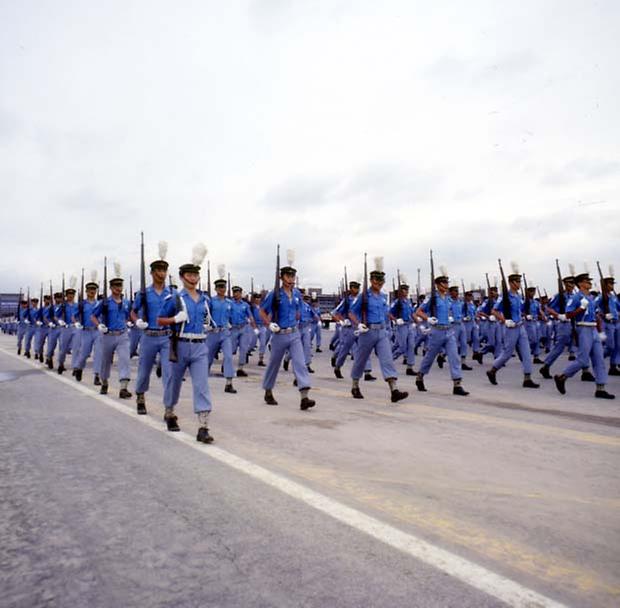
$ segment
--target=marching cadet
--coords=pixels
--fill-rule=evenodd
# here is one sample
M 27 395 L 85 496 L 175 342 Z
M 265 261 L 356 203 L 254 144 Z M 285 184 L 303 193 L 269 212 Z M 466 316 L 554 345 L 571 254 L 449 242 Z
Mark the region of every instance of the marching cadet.
M 258 332 L 256 336 L 258 342 L 259 358 L 257 365 L 261 367 L 265 367 L 264 356 L 267 348 L 267 344 L 270 338 L 270 331 L 263 323 L 260 313 L 261 295 L 258 293 L 253 293 L 252 300 L 251 310 Z
M 498 299 L 493 308 L 493 313 L 505 327 L 505 334 L 502 349 L 494 360 L 492 368 L 486 372 L 491 384 L 496 385 L 497 381 L 496 377 L 497 373 L 507 362 L 518 347 L 521 357 L 521 361 L 524 373 L 523 388 L 539 388 L 539 384 L 535 383 L 531 378 L 532 368 L 532 361 L 527 334 L 523 325 L 522 315 L 523 303 L 519 292 L 521 283 L 521 276 L 515 263 L 513 266 L 513 272 L 508 276 L 509 290 L 507 294 L 509 301 L 509 315 L 505 317 L 502 311 L 504 307 L 504 295 Z
M 162 380 L 164 388 L 168 383 L 170 375 L 170 340 L 171 330 L 167 327 L 161 327 L 158 323 L 158 316 L 167 297 L 171 294 L 171 289 L 165 285 L 169 264 L 165 259 L 167 251 L 167 243 L 162 240 L 159 244 L 159 259 L 150 262 L 150 272 L 152 279 L 152 284 L 145 288 L 144 295 L 141 290 L 136 294 L 131 313 L 132 320 L 139 331 L 143 332 L 140 344 L 138 371 L 136 383 L 136 397 L 137 413 L 141 415 L 147 414 L 145 395 L 149 388 L 151 373 L 158 354 L 162 372 Z
M 200 266 L 207 253 L 207 249 L 202 243 L 193 247 L 192 262 L 180 266 L 178 273 L 184 288 L 174 294 L 168 294 L 157 319 L 159 326 L 173 328 L 171 350 L 172 360 L 169 378 L 164 391 L 165 421 L 169 432 L 179 431 L 178 420 L 174 410 L 179 400 L 183 378 L 188 368 L 192 379 L 193 399 L 193 409 L 198 418 L 199 427 L 196 438 L 198 442 L 210 443 L 214 441 L 208 430 L 208 420 L 212 407 L 211 397 L 208 380 L 208 358 L 205 329 L 211 324 L 208 299 L 207 295 L 197 289 L 200 279 Z
M 339 334 L 338 343 L 334 354 L 331 359 L 336 378 L 343 379 L 341 368 L 355 344 L 356 338 L 349 315 L 351 306 L 357 297 L 360 290 L 360 281 L 349 281 L 348 290 L 344 295 L 341 301 L 332 312 L 332 316 L 338 324 L 339 330 Z
M 566 317 L 575 322 L 578 336 L 578 350 L 576 360 L 569 363 L 562 374 L 553 376 L 558 391 L 564 395 L 566 391 L 565 386 L 566 380 L 588 365 L 590 360 L 593 366 L 596 384 L 595 398 L 614 399 L 615 395 L 608 393 L 605 388 L 608 377 L 604 362 L 602 342 L 605 340 L 606 336 L 602 329 L 600 318 L 597 319 L 595 298 L 590 294 L 592 280 L 587 272 L 575 276 L 575 282 L 579 291 L 572 295 L 566 307 Z
M 559 293 L 555 295 L 546 307 L 545 312 L 556 321 L 555 330 L 555 334 L 556 340 L 550 352 L 546 357 L 539 371 L 544 378 L 551 380 L 550 367 L 566 349 L 570 349 L 573 336 L 573 330 L 571 322 L 566 313 L 566 306 L 572 295 L 575 287 L 575 277 L 570 274 L 562 278 L 562 283 L 564 287 L 564 293 Z
M 399 352 L 405 357 L 406 371 L 406 375 L 414 376 L 415 372 L 413 368 L 415 361 L 415 356 L 414 352 L 416 336 L 416 331 L 413 316 L 414 311 L 409 294 L 409 286 L 406 281 L 405 275 L 400 273 L 400 283 L 398 287 L 398 294 L 391 306 L 389 315 L 391 320 L 395 322 L 396 326 L 396 331 L 395 333 Z
M 301 314 L 302 297 L 300 291 L 295 288 L 296 270 L 292 265 L 294 261 L 294 250 L 287 250 L 288 265 L 281 267 L 279 273 L 280 285 L 268 294 L 261 305 L 261 317 L 264 324 L 269 326 L 271 333 L 271 352 L 269 360 L 264 376 L 262 386 L 265 391 L 264 400 L 269 405 L 279 405 L 272 392 L 275 385 L 279 368 L 285 353 L 289 353 L 293 366 L 294 375 L 301 395 L 300 410 L 306 410 L 315 406 L 315 401 L 308 397 L 311 386 L 310 377 L 306 364 L 298 324 Z
M 44 325 L 48 327 L 47 336 L 46 363 L 49 369 L 53 369 L 53 358 L 60 336 L 60 331 L 61 327 L 58 322 L 61 312 L 61 308 L 63 300 L 63 292 L 56 292 L 52 295 L 55 301 L 42 309 L 42 318 Z
M 486 343 L 472 358 L 482 365 L 484 354 L 490 353 L 495 354 L 499 352 L 501 347 L 501 334 L 497 319 L 492 313 L 496 301 L 498 296 L 498 290 L 496 286 L 491 286 L 488 291 L 488 295 L 478 308 L 477 315 L 480 318 L 483 325 L 483 333 Z
M 116 276 L 109 281 L 111 295 L 102 299 L 94 308 L 91 317 L 92 322 L 97 325 L 98 331 L 102 334 L 101 351 L 101 385 L 100 394 L 108 394 L 108 385 L 114 353 L 117 352 L 120 385 L 119 398 L 128 399 L 133 396 L 127 388 L 130 378 L 129 340 L 127 330 L 127 323 L 130 317 L 130 310 L 129 301 L 123 297 L 123 280 L 120 275 L 120 264 L 114 263 Z
M 476 306 L 473 300 L 473 291 L 466 291 L 464 295 L 463 312 L 463 325 L 466 344 L 471 344 L 472 350 L 472 359 L 477 360 L 480 347 L 480 336 L 478 324 L 476 322 Z M 463 362 L 463 353 L 461 353 L 461 358 Z
M 314 371 L 311 367 L 312 357 L 312 342 L 313 322 L 315 321 L 316 313 L 310 303 L 311 299 L 310 295 L 303 293 L 302 298 L 302 304 L 300 321 L 299 326 L 302 344 L 306 365 L 309 373 L 314 373 Z
M 18 326 L 17 329 L 17 354 L 21 356 L 22 350 L 22 346 L 26 333 L 28 325 L 27 325 L 26 321 L 28 313 L 28 303 L 26 299 L 21 299 L 19 305 L 17 317 Z
M 223 371 L 225 379 L 225 392 L 233 394 L 237 392 L 232 383 L 235 372 L 233 364 L 231 333 L 232 317 L 232 302 L 226 295 L 227 282 L 225 278 L 225 265 L 218 265 L 218 272 L 219 278 L 214 281 L 214 285 L 216 293 L 207 304 L 210 309 L 210 315 L 213 325 L 210 329 L 207 339 L 208 363 L 208 370 L 210 371 L 213 361 L 221 349 L 223 355 Z
M 472 368 L 466 363 L 467 351 L 467 338 L 464 323 L 464 317 L 466 316 L 467 308 L 465 301 L 461 302 L 459 295 L 459 288 L 457 285 L 449 286 L 449 295 L 452 306 L 452 320 L 451 324 L 454 330 L 456 346 L 461 360 L 461 370 L 466 371 L 472 371 Z
M 608 375 L 616 376 L 620 375 L 620 371 L 617 366 L 620 364 L 620 330 L 619 319 L 618 298 L 614 291 L 615 279 L 613 275 L 613 267 L 609 266 L 609 276 L 602 278 L 602 292 L 596 299 L 597 312 L 603 317 L 603 324 L 606 337 L 604 352 L 605 356 L 609 356 L 610 364 Z
M 436 291 L 424 304 L 417 309 L 416 315 L 427 321 L 431 329 L 428 341 L 427 351 L 422 360 L 416 380 L 416 388 L 423 393 L 427 390 L 424 383 L 424 377 L 430 370 L 435 359 L 444 350 L 448 359 L 453 386 L 453 395 L 465 396 L 469 394 L 462 386 L 461 362 L 458 353 L 458 349 L 454 324 L 454 300 L 448 295 L 449 289 L 449 280 L 446 269 L 441 266 L 439 275 L 434 280 Z M 458 296 L 458 287 L 455 295 Z
M 35 322 L 36 328 L 36 332 L 34 338 L 35 359 L 43 363 L 44 361 L 44 349 L 49 332 L 49 329 L 45 319 L 46 312 L 49 307 L 51 299 L 49 295 L 43 295 L 43 305 L 38 309 Z M 50 370 L 54 366 L 49 366 Z
M 39 299 L 35 297 L 30 299 L 28 310 L 24 321 L 27 326 L 24 348 L 24 356 L 27 358 L 31 358 L 31 347 L 33 338 L 35 335 L 37 327 L 36 323 L 39 313 L 38 309 Z
M 60 327 L 59 344 L 58 374 L 62 374 L 66 369 L 64 363 L 69 351 L 72 355 L 72 362 L 78 358 L 79 354 L 81 331 L 81 324 L 78 319 L 78 305 L 75 301 L 76 290 L 73 284 L 78 280 L 74 277 L 70 278 L 70 287 L 65 290 L 65 302 L 61 305 L 60 314 L 58 321 Z
M 312 323 L 312 340 L 314 341 L 316 353 L 322 353 L 321 347 L 322 341 L 322 323 L 320 305 L 316 292 L 312 292 L 311 297 L 311 306 L 313 309 L 315 314 Z
M 91 280 L 85 284 L 86 297 L 82 302 L 81 308 L 78 312 L 78 322 L 77 326 L 81 328 L 81 335 L 79 353 L 75 360 L 72 359 L 73 371 L 73 375 L 79 383 L 82 379 L 83 371 L 87 359 L 93 352 L 93 371 L 95 375 L 95 385 L 100 385 L 101 361 L 101 345 L 102 335 L 98 330 L 98 323 L 93 323 L 93 313 L 98 303 L 97 297 L 98 283 L 96 282 L 97 272 L 93 271 L 91 274 Z
M 540 303 L 535 299 L 536 291 L 536 286 L 528 286 L 526 289 L 526 298 L 523 305 L 524 321 L 527 335 L 534 364 L 541 364 L 545 363 L 539 357 L 541 348 L 540 343 L 540 336 L 539 323 L 546 320 L 542 311 Z
M 250 306 L 243 298 L 243 289 L 236 285 L 232 287 L 233 299 L 231 303 L 231 349 L 232 353 L 239 351 L 237 377 L 247 377 L 247 374 L 243 368 L 246 362 L 250 343 L 246 331 L 249 323 L 256 330 L 256 325 L 251 312 Z
M 375 257 L 375 270 L 370 272 L 370 289 L 359 294 L 351 304 L 348 315 L 354 325 L 358 334 L 358 342 L 351 374 L 352 382 L 351 395 L 358 400 L 364 398 L 359 387 L 359 383 L 372 350 L 377 354 L 384 380 L 388 383 L 391 396 L 391 402 L 395 403 L 406 398 L 409 394 L 398 389 L 397 382 L 398 376 L 394 365 L 388 331 L 389 317 L 389 312 L 387 296 L 382 290 L 385 280 L 382 257 Z

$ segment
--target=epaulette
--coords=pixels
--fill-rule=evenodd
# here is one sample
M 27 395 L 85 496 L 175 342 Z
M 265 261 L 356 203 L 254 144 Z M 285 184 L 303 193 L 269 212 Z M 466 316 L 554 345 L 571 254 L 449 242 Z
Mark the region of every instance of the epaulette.
M 164 301 L 169 299 L 173 298 L 173 294 L 168 294 L 164 299 Z

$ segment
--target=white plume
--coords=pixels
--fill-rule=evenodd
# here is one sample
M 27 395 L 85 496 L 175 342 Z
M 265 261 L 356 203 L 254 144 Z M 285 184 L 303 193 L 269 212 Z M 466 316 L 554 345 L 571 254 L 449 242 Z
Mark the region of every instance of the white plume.
M 114 261 L 113 266 L 114 266 L 115 278 L 120 278 L 121 276 L 121 266 L 120 262 Z
M 195 265 L 200 266 L 202 263 L 208 252 L 207 246 L 203 243 L 198 243 L 193 247 L 192 252 L 192 263 Z
M 583 262 L 584 272 L 589 274 L 589 266 L 587 261 L 585 261 Z
M 519 274 L 519 264 L 515 261 L 510 261 L 510 264 L 512 271 L 513 274 Z
M 291 249 L 287 249 L 286 254 L 287 258 L 287 262 L 289 266 L 293 266 L 295 262 L 295 250 Z
M 311 298 L 312 300 L 316 300 L 317 298 L 317 292 L 313 291 L 312 293 L 311 291 Z
M 576 272 L 576 268 L 574 264 L 570 263 L 569 264 L 569 270 L 570 276 L 575 276 Z
M 440 274 L 440 276 L 448 276 L 448 271 L 446 266 L 441 265 L 439 268 Z
M 226 266 L 223 264 L 219 264 L 217 267 L 217 272 L 219 279 L 225 279 L 226 277 Z
M 403 284 L 409 284 L 406 274 L 401 272 L 400 275 L 400 283 Z
M 77 277 L 74 275 L 73 274 L 70 278 L 69 282 L 70 288 L 71 288 L 75 289 L 77 284 Z
M 381 272 L 383 272 L 384 268 L 384 260 L 383 256 L 377 256 L 379 257 L 374 257 L 374 262 L 375 270 Z
M 158 246 L 159 259 L 161 260 L 165 260 L 167 255 L 168 245 L 167 241 L 159 241 Z
M 610 264 L 608 268 L 609 274 L 610 277 L 614 277 L 614 268 L 613 264 Z
M 475 291 L 476 287 L 475 289 L 475 283 L 470 283 L 470 291 Z
M 95 268 L 94 270 L 91 270 L 90 276 L 91 282 L 96 282 L 97 280 L 98 272 Z

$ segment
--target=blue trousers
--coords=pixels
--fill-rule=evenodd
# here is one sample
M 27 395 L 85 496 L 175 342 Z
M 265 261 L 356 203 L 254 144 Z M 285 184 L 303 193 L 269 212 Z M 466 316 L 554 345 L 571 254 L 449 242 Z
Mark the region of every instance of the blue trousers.
M 597 331 L 596 327 L 589 327 L 577 326 L 578 344 L 578 349 L 575 361 L 570 362 L 564 370 L 563 375 L 571 377 L 581 370 L 588 367 L 591 360 L 595 378 L 597 384 L 606 384 L 608 377 L 607 371 L 605 367 L 603 352 L 603 347 Z
M 610 356 L 611 361 L 610 362 L 615 365 L 620 365 L 620 321 L 617 321 L 615 325 L 614 345 L 614 349 Z
M 117 355 L 117 362 L 120 380 L 130 380 L 129 338 L 126 330 L 123 334 L 111 336 L 106 334 L 103 335 L 101 341 L 101 379 L 106 382 L 110 376 L 112 361 L 115 351 Z
M 452 327 L 454 331 L 458 354 L 459 354 L 462 360 L 466 359 L 468 347 L 467 342 L 467 338 L 465 328 L 463 323 L 455 322 Z
M 59 340 L 60 344 L 58 363 L 64 365 L 67 353 L 71 350 L 72 356 L 72 361 L 79 357 L 81 330 L 79 330 L 73 326 L 66 326 L 68 327 L 61 328 Z
M 73 369 L 84 369 L 86 362 L 94 348 L 93 359 L 93 372 L 100 375 L 101 369 L 101 333 L 94 328 L 92 329 L 81 329 L 82 336 L 80 342 L 79 354 L 77 358 L 72 360 L 72 365 Z
M 32 341 L 36 333 L 37 326 L 32 323 L 27 326 L 26 334 L 25 339 L 25 352 L 30 354 Z
M 301 339 L 299 330 L 286 334 L 276 333 L 271 336 L 271 352 L 268 364 L 264 374 L 262 386 L 264 390 L 272 390 L 275 385 L 279 369 L 283 358 L 286 351 L 288 351 L 299 390 L 311 388 L 310 376 L 305 361 Z
M 351 351 L 356 337 L 352 327 L 341 327 L 336 358 L 335 366 L 340 367 L 345 363 L 346 358 Z
M 495 369 L 499 369 L 504 366 L 518 347 L 522 358 L 522 366 L 525 374 L 532 374 L 532 367 L 531 352 L 529 346 L 529 342 L 525 328 L 522 324 L 513 328 L 505 328 L 505 335 L 502 349 L 492 364 Z
M 322 323 L 319 321 L 312 323 L 312 338 L 315 342 L 316 348 L 320 348 L 322 340 Z
M 27 327 L 25 324 L 19 323 L 17 330 L 17 347 L 20 351 L 22 347 L 22 344 L 26 335 Z
M 49 358 L 53 357 L 60 335 L 61 327 L 55 327 L 53 328 L 48 328 L 47 339 L 47 345 L 46 356 Z
M 208 353 L 208 371 L 209 373 L 215 357 L 221 350 L 223 354 L 224 362 L 223 360 L 224 374 L 225 378 L 230 379 L 235 375 L 233 361 L 231 335 L 230 330 L 226 330 L 217 332 L 210 332 L 208 335 L 206 345 Z
M 414 365 L 415 361 L 415 354 L 414 354 L 416 335 L 415 326 L 411 323 L 406 323 L 403 325 L 397 325 L 395 329 L 395 335 L 398 346 L 399 353 L 405 356 L 407 366 L 408 365 Z
M 259 329 L 259 355 L 264 355 L 266 351 L 267 345 L 271 338 L 271 331 L 265 326 L 261 326 Z
M 386 381 L 389 378 L 397 379 L 397 372 L 394 366 L 392 354 L 392 350 L 389 339 L 389 333 L 387 329 L 372 329 L 357 336 L 357 346 L 354 363 L 351 372 L 351 378 L 355 380 L 359 380 L 368 368 L 368 363 L 370 355 L 373 350 L 378 357 L 383 377 Z
M 144 331 L 135 326 L 129 329 L 130 351 L 130 356 L 135 356 L 138 352 L 138 348 L 141 344 L 142 339 Z
M 238 348 L 239 352 L 239 356 L 238 361 L 240 366 L 245 364 L 250 344 L 250 339 L 247 333 L 247 329 L 250 325 L 245 326 L 240 328 L 233 328 L 230 333 L 231 345 L 231 351 L 234 355 Z
M 150 383 L 150 377 L 158 352 L 161 364 L 162 374 L 162 381 L 165 388 L 169 377 L 171 364 L 169 360 L 170 344 L 170 339 L 167 335 L 157 336 L 152 336 L 143 334 L 141 338 L 138 368 L 138 373 L 136 383 L 136 393 L 144 393 L 148 391 Z
M 310 365 L 312 361 L 312 323 L 307 323 L 305 324 L 300 324 L 300 335 L 304 354 L 304 358 L 306 365 Z
M 44 325 L 37 328 L 35 335 L 34 342 L 34 351 L 42 356 L 43 352 L 45 341 L 48 337 L 50 329 Z
M 442 350 L 445 350 L 448 360 L 452 380 L 459 380 L 462 378 L 461 367 L 456 339 L 456 335 L 453 327 L 446 329 L 440 329 L 433 327 L 428 339 L 427 351 L 420 365 L 419 372 L 425 375 L 429 372 L 436 357 Z
M 466 342 L 471 345 L 473 352 L 478 352 L 480 349 L 480 333 L 478 325 L 475 321 L 464 321 L 463 324 Z
M 336 323 L 334 332 L 330 340 L 329 348 L 334 351 L 337 352 L 338 347 L 340 339 L 341 327 L 338 323 Z
M 183 378 L 187 369 L 189 369 L 192 383 L 194 413 L 211 411 L 212 407 L 211 396 L 208 381 L 208 350 L 205 342 L 199 343 L 192 343 L 179 341 L 177 345 L 178 362 L 170 363 L 170 371 L 168 379 L 164 387 L 164 404 L 166 408 L 173 408 L 179 401 Z
M 538 322 L 534 320 L 526 320 L 525 323 L 526 331 L 528 338 L 531 353 L 536 357 L 540 354 L 540 333 L 539 329 Z
M 564 351 L 565 349 L 570 347 L 572 339 L 572 326 L 570 322 L 564 322 L 558 321 L 555 326 L 556 336 L 556 340 L 550 352 L 547 356 L 544 361 L 545 366 L 550 367 Z

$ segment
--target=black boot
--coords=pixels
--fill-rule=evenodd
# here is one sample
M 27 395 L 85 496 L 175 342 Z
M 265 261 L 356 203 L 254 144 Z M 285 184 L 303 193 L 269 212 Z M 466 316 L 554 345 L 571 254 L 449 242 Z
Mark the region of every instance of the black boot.
M 336 378 L 341 379 L 343 378 L 343 376 L 339 367 L 335 367 L 334 370 L 334 374 Z
M 376 377 L 372 376 L 373 375 L 369 372 L 366 372 L 364 375 L 364 380 L 367 381 L 375 381 L 376 379 Z
M 311 367 L 309 364 L 307 367 L 308 372 L 312 374 L 316 373 L 315 372 Z
M 399 389 L 395 389 L 391 391 L 391 403 L 395 403 L 408 397 L 408 392 L 397 390 Z
M 156 376 L 157 378 L 161 378 L 162 376 L 162 370 L 161 365 L 158 365 L 156 368 Z
M 551 376 L 549 367 L 547 365 L 543 365 L 539 370 L 540 374 L 546 379 L 552 379 L 552 376 Z
M 137 406 L 137 414 L 142 415 L 146 415 L 147 413 L 147 409 L 146 409 L 144 393 L 136 393 L 137 401 L 136 400 Z
M 605 390 L 604 390 L 598 389 L 600 390 L 596 390 L 595 395 L 596 398 L 609 399 L 615 399 L 615 395 L 609 393 Z
M 581 381 L 584 382 L 595 382 L 595 378 L 589 370 L 583 370 L 581 376 Z
M 613 376 L 620 376 L 620 369 L 618 369 L 617 365 L 610 365 L 608 375 Z
M 100 386 L 102 385 L 99 374 L 95 374 L 94 379 L 94 385 L 96 386 Z
M 26 351 L 24 354 L 25 357 L 29 359 L 31 358 L 30 352 Z
M 278 403 L 275 399 L 271 390 L 266 390 L 265 392 L 264 399 L 266 403 L 273 406 L 278 405 Z
M 225 393 L 227 393 L 236 394 L 237 392 L 236 388 L 235 390 L 232 384 L 227 384 L 225 387 Z
M 464 396 L 470 395 L 469 394 L 469 392 L 465 391 L 462 386 L 458 385 L 453 387 L 453 395 Z
M 492 368 L 486 372 L 486 374 L 489 380 L 492 385 L 497 385 L 496 375 L 497 371 L 495 368 Z
M 178 419 L 176 415 L 172 414 L 164 417 L 167 426 L 167 430 L 171 432 L 177 432 L 181 430 L 178 424 Z
M 238 369 L 236 374 L 238 378 L 239 377 L 246 377 L 249 375 L 242 369 Z
M 541 386 L 540 385 L 536 383 L 530 378 L 526 379 L 524 379 L 522 386 L 525 388 L 538 388 Z
M 323 352 L 320 347 L 317 347 L 315 351 L 317 353 L 321 353 Z
M 49 369 L 53 369 L 53 358 L 51 357 L 49 357 L 46 362 L 47 366 Z
M 354 387 L 351 389 L 351 393 L 354 399 L 362 399 L 364 398 L 359 387 Z
M 577 357 L 573 354 L 570 354 L 568 358 L 568 361 L 574 361 L 576 358 Z
M 483 364 L 483 354 L 480 352 L 476 352 L 472 354 L 472 359 L 476 361 L 481 365 Z
M 330 360 L 331 366 L 334 367 L 336 366 L 336 356 L 332 356 Z
M 284 371 L 288 371 L 289 367 L 289 360 L 287 359 L 285 359 L 283 363 L 283 367 Z
M 423 378 L 419 373 L 415 382 L 417 389 L 421 392 L 426 392 L 427 390 L 424 384 L 424 382 Z
M 214 441 L 213 437 L 209 434 L 208 430 L 209 429 L 205 427 L 201 427 L 198 429 L 196 441 L 208 444 L 213 442 Z
M 316 402 L 308 397 L 303 397 L 301 400 L 300 405 L 300 409 L 302 410 L 306 410 L 315 406 Z
M 539 357 L 534 357 L 533 362 L 535 364 L 544 364 L 544 360 L 543 362 Z
M 415 376 L 416 374 L 415 370 L 413 368 L 409 367 L 406 370 L 406 375 L 411 376 Z
M 261 367 L 265 367 L 266 365 L 262 359 L 260 359 L 257 364 L 257 366 Z
M 132 397 L 132 393 L 126 388 L 124 387 L 120 389 L 119 394 L 119 398 L 124 399 L 129 399 Z
M 461 365 L 461 369 L 465 371 L 471 371 L 474 369 L 468 365 L 467 364 L 463 362 Z
M 74 376 L 76 380 L 76 381 L 81 382 L 82 378 L 83 370 L 81 369 L 75 369 L 74 372 Z
M 440 355 L 437 356 L 437 363 L 439 368 L 442 370 L 445 362 L 445 356 L 440 354 Z
M 566 377 L 563 375 L 555 375 L 554 378 L 554 382 L 555 380 L 556 387 L 561 394 L 565 394 L 566 392 L 565 385 L 566 381 Z
M 108 386 L 107 382 L 103 382 L 105 383 L 101 383 L 100 394 L 105 395 L 109 394 L 108 393 Z
M 66 369 L 62 363 L 58 368 L 57 371 L 57 372 L 60 376 Z

